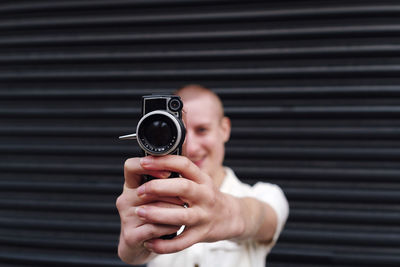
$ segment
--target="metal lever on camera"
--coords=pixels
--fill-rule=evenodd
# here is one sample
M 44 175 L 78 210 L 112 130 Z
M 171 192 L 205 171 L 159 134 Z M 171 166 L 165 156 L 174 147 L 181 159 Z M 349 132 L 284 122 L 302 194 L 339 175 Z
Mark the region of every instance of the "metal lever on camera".
M 137 138 L 136 133 L 127 135 L 121 136 L 119 136 L 119 139 L 123 140 L 127 140 L 131 139 L 136 140 Z

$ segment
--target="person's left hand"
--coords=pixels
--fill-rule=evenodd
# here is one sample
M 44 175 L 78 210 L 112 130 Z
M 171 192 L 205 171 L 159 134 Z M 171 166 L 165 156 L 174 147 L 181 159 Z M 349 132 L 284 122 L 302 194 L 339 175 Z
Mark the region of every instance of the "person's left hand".
M 137 190 L 137 194 L 139 198 L 145 199 L 147 204 L 142 205 L 136 209 L 137 215 L 146 223 L 178 226 L 185 225 L 185 229 L 182 234 L 170 240 L 156 239 L 148 240 L 144 244 L 147 249 L 160 254 L 177 252 L 189 247 L 194 244 L 200 242 L 212 242 L 220 240 L 232 239 L 241 234 L 244 230 L 244 222 L 241 218 L 239 204 L 237 199 L 229 195 L 222 193 L 214 184 L 212 178 L 202 171 L 186 157 L 173 155 L 159 157 L 146 157 L 141 160 L 141 165 L 143 169 L 151 171 L 161 171 L 179 172 L 183 178 L 155 179 L 150 181 L 140 186 Z M 179 206 L 168 207 L 158 204 L 166 197 L 177 197 L 187 204 L 187 209 Z

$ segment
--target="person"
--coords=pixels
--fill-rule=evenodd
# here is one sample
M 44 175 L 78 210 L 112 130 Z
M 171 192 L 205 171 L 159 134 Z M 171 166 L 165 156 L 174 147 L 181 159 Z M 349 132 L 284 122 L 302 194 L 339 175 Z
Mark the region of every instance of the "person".
M 252 186 L 242 183 L 230 168 L 223 166 L 225 151 L 225 143 L 230 139 L 231 122 L 224 114 L 221 100 L 214 92 L 199 85 L 188 85 L 176 91 L 184 103 L 185 124 L 187 132 L 183 150 L 185 156 L 171 155 L 156 157 L 131 158 L 126 161 L 124 167 L 125 182 L 122 194 L 117 199 L 117 206 L 121 220 L 121 231 L 118 252 L 119 257 L 125 262 L 131 264 L 141 264 L 148 263 L 148 267 L 169 266 L 179 267 L 196 266 L 236 266 L 264 266 L 267 254 L 276 242 L 288 216 L 289 209 L 287 201 L 281 189 L 276 185 L 260 182 Z M 183 224 L 185 228 L 181 234 L 171 239 L 163 239 L 158 237 L 177 232 Z M 159 178 L 140 185 L 142 174 L 148 174 Z M 166 179 L 173 172 L 181 173 L 181 178 Z

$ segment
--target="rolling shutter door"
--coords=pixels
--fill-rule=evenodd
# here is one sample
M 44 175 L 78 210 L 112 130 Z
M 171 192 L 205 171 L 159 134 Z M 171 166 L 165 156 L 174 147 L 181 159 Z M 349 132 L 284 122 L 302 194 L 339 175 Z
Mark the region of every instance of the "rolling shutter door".
M 187 83 L 199 83 L 214 89 L 222 98 L 233 123 L 232 137 L 227 146 L 226 165 L 231 166 L 242 180 L 251 183 L 261 180 L 279 184 L 287 195 L 291 206 L 290 217 L 278 243 L 268 257 L 268 266 L 400 266 L 400 232 L 399 125 L 400 67 L 399 25 L 400 6 L 397 1 L 176 1 L 1 1 L 0 13 L 0 266 L 125 266 L 116 255 L 120 221 L 114 203 L 122 188 L 124 159 L 140 154 L 135 142 L 120 142 L 117 136 L 133 132 L 139 117 L 140 95 L 171 91 Z

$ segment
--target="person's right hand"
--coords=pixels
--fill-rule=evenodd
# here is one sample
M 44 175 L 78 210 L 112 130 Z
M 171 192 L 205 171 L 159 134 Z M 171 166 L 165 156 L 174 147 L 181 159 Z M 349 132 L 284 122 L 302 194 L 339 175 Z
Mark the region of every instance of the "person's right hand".
M 137 190 L 141 183 L 142 175 L 147 174 L 159 178 L 164 179 L 169 177 L 170 172 L 164 171 L 146 171 L 141 167 L 140 158 L 132 158 L 125 161 L 124 170 L 125 181 L 122 194 L 117 199 L 116 204 L 121 220 L 121 227 L 120 240 L 118 248 L 118 256 L 125 262 L 131 264 L 141 264 L 147 262 L 152 256 L 152 252 L 148 250 L 144 247 L 144 242 L 158 237 L 175 233 L 181 228 L 177 226 L 146 223 L 136 214 L 136 208 L 143 205 L 149 204 L 164 207 L 170 207 L 183 206 L 183 202 L 176 198 L 155 198 L 149 195 L 138 197 Z

